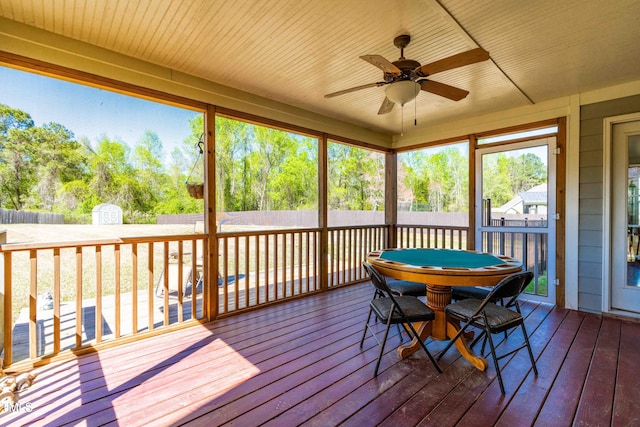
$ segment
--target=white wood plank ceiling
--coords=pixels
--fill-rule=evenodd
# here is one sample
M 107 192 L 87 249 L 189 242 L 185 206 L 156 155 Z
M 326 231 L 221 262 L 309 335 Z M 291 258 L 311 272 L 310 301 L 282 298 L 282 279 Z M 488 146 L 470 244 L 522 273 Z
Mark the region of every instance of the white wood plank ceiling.
M 434 80 L 470 91 L 468 98 L 456 102 L 424 91 L 404 108 L 405 126 L 413 125 L 414 110 L 420 127 L 539 102 L 589 90 L 640 79 L 640 0 L 535 0 L 314 0 L 233 0 L 0 0 L 0 16 L 228 86 L 378 131 L 393 134 L 399 133 L 402 109 L 396 106 L 390 114 L 378 115 L 378 109 L 385 96 L 384 87 L 373 87 L 326 100 L 324 94 L 382 80 L 382 71 L 358 57 L 367 54 L 379 54 L 391 61 L 398 59 L 400 52 L 393 44 L 393 38 L 401 34 L 410 34 L 412 39 L 404 56 L 424 64 L 478 47 L 489 51 L 491 60 L 436 74 Z

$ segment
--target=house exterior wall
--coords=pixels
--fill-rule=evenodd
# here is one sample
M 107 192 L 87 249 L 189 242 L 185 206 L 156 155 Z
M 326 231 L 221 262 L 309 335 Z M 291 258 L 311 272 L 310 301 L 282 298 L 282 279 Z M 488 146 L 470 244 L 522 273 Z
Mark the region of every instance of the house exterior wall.
M 603 294 L 602 296 L 603 280 L 602 271 L 604 256 L 602 243 L 605 231 L 603 227 L 603 215 L 604 211 L 603 190 L 604 119 L 608 117 L 632 113 L 640 111 L 640 94 L 581 106 L 580 114 L 579 205 L 578 272 L 578 309 L 598 313 L 602 311 Z

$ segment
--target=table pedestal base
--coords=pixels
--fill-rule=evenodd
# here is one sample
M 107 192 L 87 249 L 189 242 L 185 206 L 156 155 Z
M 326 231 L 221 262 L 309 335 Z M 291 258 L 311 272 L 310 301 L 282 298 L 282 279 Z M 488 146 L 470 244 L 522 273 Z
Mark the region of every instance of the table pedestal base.
M 488 363 L 486 359 L 478 355 L 469 347 L 468 342 L 473 339 L 473 331 L 467 334 L 464 334 L 455 341 L 454 345 L 463 357 L 479 370 L 483 371 L 487 369 Z M 400 346 L 397 350 L 398 357 L 405 358 L 422 348 L 419 343 L 415 338 L 409 344 Z M 431 336 L 433 322 L 419 322 L 414 325 L 418 334 L 423 342 Z M 446 331 L 447 339 L 451 339 L 455 337 L 459 327 L 451 323 L 447 322 L 446 327 Z
M 434 310 L 435 318 L 433 321 L 425 322 L 417 322 L 414 326 L 420 338 L 423 342 L 430 337 L 436 340 L 443 340 L 452 339 L 457 333 L 459 326 L 448 322 L 445 313 L 445 308 L 451 301 L 451 288 L 447 286 L 441 286 L 427 285 L 427 305 Z M 467 360 L 478 369 L 483 371 L 487 368 L 488 364 L 485 358 L 476 355 L 468 345 L 468 341 L 473 340 L 473 331 L 465 334 L 455 341 L 455 346 L 461 354 Z M 413 339 L 408 345 L 399 346 L 397 350 L 399 356 L 403 359 L 422 348 L 417 340 Z

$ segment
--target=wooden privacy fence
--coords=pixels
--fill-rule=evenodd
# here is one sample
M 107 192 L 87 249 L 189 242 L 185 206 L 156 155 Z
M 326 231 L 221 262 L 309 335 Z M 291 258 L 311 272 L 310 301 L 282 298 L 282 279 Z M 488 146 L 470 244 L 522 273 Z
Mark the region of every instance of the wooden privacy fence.
M 29 224 L 64 224 L 64 215 L 60 214 L 14 210 L 0 209 L 0 223 L 5 224 L 20 224 L 24 223 Z

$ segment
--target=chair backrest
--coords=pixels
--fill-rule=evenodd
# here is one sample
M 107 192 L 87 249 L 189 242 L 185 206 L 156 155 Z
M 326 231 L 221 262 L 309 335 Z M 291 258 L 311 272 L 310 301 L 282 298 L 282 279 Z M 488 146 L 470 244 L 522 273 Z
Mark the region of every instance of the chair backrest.
M 374 266 L 367 262 L 363 260 L 363 266 L 369 274 L 371 281 L 372 285 L 376 288 L 376 292 L 381 296 L 386 297 L 392 302 L 392 309 L 390 315 L 392 317 L 394 312 L 398 312 L 403 318 L 405 315 L 401 307 L 396 300 L 394 296 L 393 292 L 389 287 L 384 276 L 380 272 L 376 270 Z
M 386 282 L 386 280 L 383 275 L 378 272 L 370 263 L 364 261 L 363 266 L 369 275 L 371 282 L 377 291 L 381 292 L 385 296 L 390 296 L 392 293 Z
M 533 278 L 533 273 L 529 271 L 525 271 L 523 272 L 516 273 L 502 279 L 492 290 L 485 299 L 484 301 L 504 299 L 509 299 L 505 306 L 509 306 L 513 304 L 517 298 L 529 284 Z

